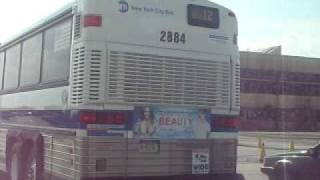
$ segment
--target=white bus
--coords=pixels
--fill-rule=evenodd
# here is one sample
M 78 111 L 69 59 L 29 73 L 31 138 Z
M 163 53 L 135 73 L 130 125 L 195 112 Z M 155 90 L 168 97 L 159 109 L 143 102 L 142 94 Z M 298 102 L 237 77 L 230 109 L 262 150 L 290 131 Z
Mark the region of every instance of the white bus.
M 240 107 L 240 67 L 237 40 L 237 21 L 234 13 L 226 8 L 205 0 L 78 0 L 0 47 L 0 169 L 7 172 L 11 180 L 37 180 L 50 179 L 69 180 L 128 179 L 155 178 L 200 179 L 211 178 L 218 174 L 236 174 L 237 118 Z

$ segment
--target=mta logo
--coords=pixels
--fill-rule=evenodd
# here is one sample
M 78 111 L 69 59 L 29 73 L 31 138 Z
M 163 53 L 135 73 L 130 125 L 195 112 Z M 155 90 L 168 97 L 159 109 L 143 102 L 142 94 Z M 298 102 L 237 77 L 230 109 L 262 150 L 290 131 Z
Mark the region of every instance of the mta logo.
M 119 10 L 121 13 L 125 13 L 128 12 L 129 8 L 129 4 L 125 1 L 119 1 Z

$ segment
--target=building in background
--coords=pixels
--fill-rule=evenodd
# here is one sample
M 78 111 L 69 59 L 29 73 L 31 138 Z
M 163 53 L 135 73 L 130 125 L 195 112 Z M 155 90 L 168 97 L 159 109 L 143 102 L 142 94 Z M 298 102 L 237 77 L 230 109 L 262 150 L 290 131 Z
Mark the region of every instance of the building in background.
M 241 120 L 241 130 L 276 131 L 315 131 L 320 129 L 320 59 L 291 56 L 282 56 L 280 47 L 280 53 L 241 52 L 241 112 L 240 116 Z
M 280 55 L 282 54 L 282 46 L 275 46 L 266 48 L 255 50 L 252 52 L 257 52 L 265 54 Z

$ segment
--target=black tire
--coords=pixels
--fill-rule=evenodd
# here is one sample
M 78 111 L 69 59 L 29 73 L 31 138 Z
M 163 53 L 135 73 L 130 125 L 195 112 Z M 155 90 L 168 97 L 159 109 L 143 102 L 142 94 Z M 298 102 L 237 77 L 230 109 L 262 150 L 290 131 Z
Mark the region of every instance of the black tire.
M 283 168 L 276 170 L 275 175 L 275 180 L 295 180 L 294 176 L 292 172 Z

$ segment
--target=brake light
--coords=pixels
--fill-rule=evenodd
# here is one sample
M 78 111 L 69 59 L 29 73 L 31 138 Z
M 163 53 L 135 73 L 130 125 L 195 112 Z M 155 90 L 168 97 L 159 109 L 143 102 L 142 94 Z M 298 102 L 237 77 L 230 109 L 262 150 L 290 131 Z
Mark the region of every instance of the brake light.
M 239 127 L 240 123 L 240 121 L 236 118 L 214 118 L 212 122 L 212 128 L 215 129 L 237 129 Z
M 80 122 L 84 124 L 95 124 L 97 120 L 97 118 L 96 113 L 86 112 L 84 114 L 83 112 L 80 116 Z
M 98 15 L 85 15 L 84 18 L 84 27 L 101 27 L 102 25 L 102 16 Z
M 80 118 L 79 119 L 81 123 L 86 124 L 105 124 L 120 125 L 124 125 L 126 121 L 126 113 L 122 112 L 84 112 L 80 114 Z
M 125 124 L 125 113 L 121 112 L 110 112 L 112 113 L 108 112 L 110 113 L 102 113 L 98 115 L 98 120 L 96 121 L 100 124 L 108 124 L 121 125 Z

